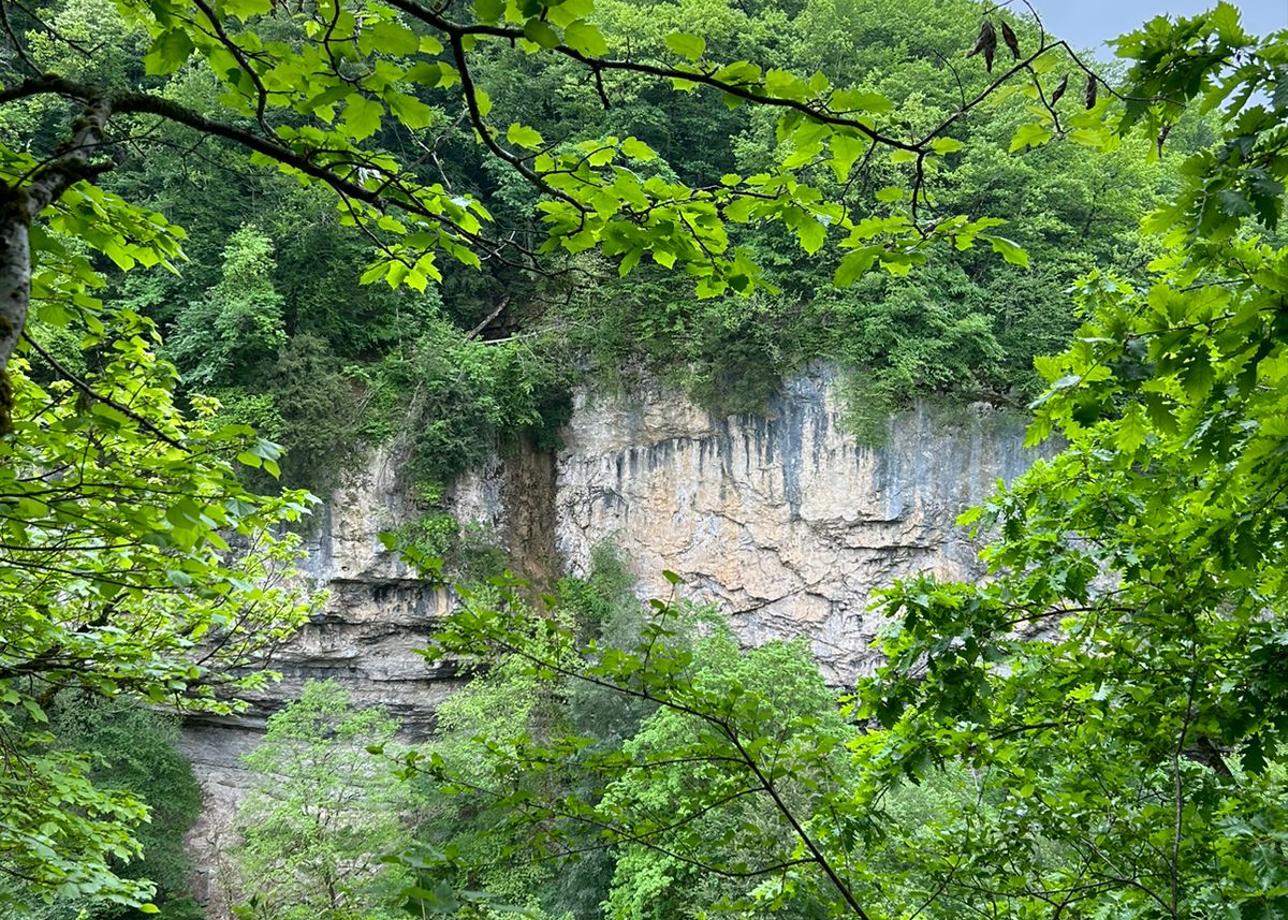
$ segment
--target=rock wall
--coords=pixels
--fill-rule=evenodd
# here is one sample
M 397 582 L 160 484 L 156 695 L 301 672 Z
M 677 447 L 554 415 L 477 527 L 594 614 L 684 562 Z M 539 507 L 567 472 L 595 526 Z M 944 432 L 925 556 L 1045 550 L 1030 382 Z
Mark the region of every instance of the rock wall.
M 355 471 L 322 510 L 317 532 L 309 541 L 304 576 L 330 595 L 320 614 L 302 628 L 271 663 L 283 680 L 250 697 L 251 709 L 233 718 L 196 718 L 185 723 L 181 744 L 202 783 L 205 799 L 203 811 L 187 839 L 197 870 L 193 888 L 213 920 L 229 917 L 227 865 L 223 857 L 233 840 L 232 821 L 250 778 L 242 768 L 241 757 L 259 744 L 267 716 L 298 696 L 304 681 L 332 679 L 344 685 L 359 705 L 380 705 L 400 720 L 409 736 L 423 736 L 431 729 L 434 709 L 460 680 L 450 667 L 432 667 L 417 653 L 437 618 L 450 608 L 449 592 L 425 582 L 378 541 L 379 534 L 411 518 L 415 509 L 398 476 L 399 460 L 395 453 L 377 450 L 361 470 Z
M 523 573 L 545 583 L 561 572 L 585 573 L 597 544 L 615 544 L 638 577 L 640 596 L 663 596 L 671 589 L 660 573 L 671 569 L 684 577 L 687 594 L 722 604 L 746 644 L 805 635 L 830 680 L 842 685 L 872 666 L 871 639 L 880 624 L 868 608 L 873 590 L 894 578 L 927 569 L 949 577 L 975 574 L 974 549 L 952 522 L 960 511 L 1027 467 L 1034 457 L 1022 448 L 1022 420 L 985 407 L 936 410 L 927 404 L 892 418 L 880 446 L 860 446 L 843 428 L 830 373 L 818 369 L 791 380 L 761 416 L 714 417 L 675 392 L 660 388 L 628 395 L 581 394 L 557 454 L 529 450 L 488 462 L 456 483 L 448 499 L 459 519 L 479 522 L 497 534 Z M 414 517 L 415 507 L 400 477 L 398 453 L 383 449 L 349 479 L 326 506 L 311 546 L 306 575 L 329 594 L 329 601 L 273 664 L 285 677 L 254 700 L 251 711 L 234 719 L 196 720 L 186 726 L 183 744 L 207 791 L 206 809 L 189 839 L 200 870 L 196 888 L 215 919 L 227 916 L 223 861 L 238 800 L 248 780 L 239 759 L 258 742 L 267 715 L 294 697 L 305 680 L 335 678 L 360 704 L 386 707 L 414 738 L 432 731 L 434 709 L 461 680 L 451 667 L 429 665 L 416 651 L 451 601 L 449 593 L 422 581 L 379 543 L 378 534 Z
M 271 663 L 283 679 L 250 698 L 250 710 L 233 718 L 193 718 L 183 728 L 182 747 L 200 778 L 205 796 L 203 811 L 187 840 L 198 870 L 193 887 L 213 920 L 228 918 L 229 869 L 222 857 L 233 841 L 233 818 L 250 779 L 240 759 L 260 742 L 268 716 L 296 697 L 305 681 L 333 679 L 345 687 L 357 705 L 383 707 L 399 720 L 408 738 L 423 738 L 432 731 L 435 709 L 462 680 L 450 664 L 428 662 L 419 654 L 436 622 L 452 605 L 450 591 L 427 583 L 380 542 L 379 535 L 415 518 L 418 513 L 407 483 L 399 475 L 403 459 L 397 449 L 376 450 L 362 468 L 353 472 L 320 513 L 317 532 L 310 538 L 303 575 L 329 596 L 321 612 L 305 625 Z M 480 523 L 508 548 L 519 569 L 536 581 L 554 578 L 554 455 L 523 448 L 503 462 L 495 457 L 459 480 L 445 498 L 459 520 Z
M 953 523 L 960 512 L 1029 466 L 1034 456 L 1023 448 L 1023 419 L 985 406 L 936 409 L 927 403 L 890 419 L 882 444 L 865 448 L 845 431 L 830 374 L 821 369 L 792 379 L 761 416 L 714 417 L 686 400 L 660 390 L 638 396 L 581 396 L 557 462 L 556 550 L 572 572 L 585 571 L 595 544 L 610 540 L 634 569 L 642 596 L 664 596 L 671 589 L 660 573 L 670 569 L 684 577 L 686 593 L 721 604 L 742 640 L 753 645 L 774 638 L 807 636 L 829 680 L 842 685 L 873 666 L 871 640 L 880 624 L 868 608 L 874 589 L 924 569 L 952 578 L 976 575 L 975 549 Z

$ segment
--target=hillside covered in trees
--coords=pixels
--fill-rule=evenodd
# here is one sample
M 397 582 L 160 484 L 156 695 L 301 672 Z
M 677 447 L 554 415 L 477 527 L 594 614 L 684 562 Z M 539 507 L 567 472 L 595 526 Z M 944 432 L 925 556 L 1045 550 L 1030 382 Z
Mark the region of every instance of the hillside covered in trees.
M 737 244 L 753 254 L 766 282 L 753 296 L 695 290 L 694 280 L 649 259 L 622 279 L 616 265 L 590 251 L 543 253 L 529 266 L 498 256 L 477 268 L 443 263 L 441 281 L 359 283 L 374 242 L 346 225 L 331 193 L 249 165 L 236 151 L 165 125 L 134 141 L 142 151 L 103 177 L 103 187 L 162 214 L 187 232 L 180 271 L 141 269 L 113 277 L 107 298 L 156 322 L 181 377 L 182 394 L 219 398 L 221 419 L 245 422 L 287 448 L 285 482 L 325 494 L 354 449 L 414 429 L 421 476 L 438 487 L 507 437 L 550 438 L 566 416 L 569 390 L 579 381 L 643 374 L 671 377 L 718 411 L 754 411 L 787 373 L 816 358 L 838 363 L 853 377 L 856 426 L 923 392 L 1024 405 L 1038 390 L 1032 359 L 1061 347 L 1076 324 L 1067 292 L 1076 277 L 1100 264 L 1139 273 L 1152 253 L 1138 232 L 1140 218 L 1174 180 L 1166 166 L 1149 158 L 1150 138 L 1133 138 L 1105 153 L 1106 142 L 1084 130 L 1071 143 L 1010 150 L 1015 129 L 1030 117 L 1026 100 L 962 118 L 953 128 L 962 150 L 947 154 L 923 206 L 930 213 L 1005 217 L 1009 238 L 1027 252 L 1026 265 L 1007 263 L 986 246 L 930 252 L 924 266 L 891 262 L 839 292 L 831 283 L 839 256 L 785 221 L 739 228 Z M 960 60 L 974 38 L 978 9 L 968 2 L 930 4 L 914 13 L 899 3 L 728 6 L 693 2 L 674 5 L 606 4 L 595 9 L 610 54 L 668 55 L 665 36 L 683 27 L 703 35 L 709 57 L 825 75 L 837 85 L 858 87 L 908 131 L 928 131 L 989 82 L 989 74 Z M 607 104 L 583 82 L 577 61 L 553 61 L 502 45 L 479 47 L 476 82 L 488 93 L 497 125 L 516 120 L 569 148 L 606 136 L 635 136 L 653 152 L 635 168 L 641 176 L 693 184 L 770 170 L 780 147 L 772 114 L 749 105 L 731 108 L 639 78 L 613 79 Z M 362 141 L 394 153 L 448 193 L 476 197 L 500 231 L 534 250 L 540 239 L 539 191 L 475 142 L 474 129 L 454 106 L 453 90 L 433 88 L 401 117 L 361 126 Z M 58 33 L 95 46 L 92 58 L 59 41 L 39 45 L 40 65 L 81 81 L 123 88 L 143 82 L 201 112 L 218 105 L 219 84 L 204 68 L 159 62 L 147 32 L 130 28 L 109 2 L 60 4 L 41 14 Z M 838 165 L 819 175 L 825 195 L 846 194 L 874 214 L 899 212 L 903 168 L 882 162 L 852 176 Z M 56 144 L 63 108 L 42 100 L 5 116 L 29 143 Z M 1213 127 L 1195 114 L 1174 130 L 1164 160 L 1211 142 Z M 1020 18 L 1015 23 L 1030 44 L 1038 37 Z
M 201 806 L 193 772 L 174 747 L 181 716 L 238 714 L 244 694 L 273 680 L 272 656 L 324 603 L 299 572 L 315 508 L 374 447 L 399 444 L 420 519 L 385 539 L 429 578 L 452 581 L 456 607 L 425 648 L 427 661 L 460 660 L 475 678 L 439 708 L 434 738 L 412 744 L 386 712 L 353 707 L 341 685 L 317 682 L 275 716 L 246 767 L 258 780 L 237 816 L 236 916 L 261 920 L 525 916 L 561 920 L 711 917 L 1271 918 L 1288 916 L 1288 608 L 1288 262 L 1279 225 L 1288 170 L 1288 33 L 1248 35 L 1234 6 L 1143 24 L 1106 65 L 1050 35 L 1025 6 L 881 0 L 482 0 L 426 4 L 413 0 L 1 0 L 0 174 L 0 917 L 201 917 L 181 839 Z M 888 586 L 880 669 L 837 695 L 798 642 L 741 649 L 717 610 L 685 599 L 685 588 L 645 606 L 610 546 L 585 576 L 523 586 L 449 514 L 443 495 L 458 476 L 496 452 L 556 445 L 578 389 L 667 381 L 719 416 L 761 410 L 791 374 L 822 361 L 839 373 L 849 434 L 871 446 L 891 412 L 917 399 L 1000 404 L 1032 413 L 1028 440 L 1064 446 L 962 519 L 987 544 L 983 584 L 918 577 Z

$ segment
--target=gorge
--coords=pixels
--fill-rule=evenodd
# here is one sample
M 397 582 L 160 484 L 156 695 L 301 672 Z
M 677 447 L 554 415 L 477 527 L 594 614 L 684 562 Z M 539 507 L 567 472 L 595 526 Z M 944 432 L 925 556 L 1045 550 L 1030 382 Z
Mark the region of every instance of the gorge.
M 1051 449 L 1025 450 L 1023 417 L 985 404 L 948 406 L 923 401 L 890 418 L 882 442 L 864 446 L 847 430 L 836 375 L 821 365 L 791 378 L 760 415 L 717 417 L 660 384 L 627 394 L 579 391 L 558 451 L 516 450 L 460 477 L 450 494 L 454 514 L 494 534 L 519 572 L 538 583 L 560 572 L 585 573 L 598 544 L 613 545 L 632 570 L 641 599 L 670 593 L 664 570 L 681 575 L 683 596 L 711 602 L 727 613 L 739 639 L 746 645 L 805 636 L 828 682 L 843 687 L 873 666 L 872 640 L 881 623 L 868 609 L 874 591 L 901 577 L 928 570 L 948 578 L 978 575 L 976 548 L 955 524 L 956 515 Z M 239 759 L 260 740 L 265 716 L 295 697 L 306 680 L 334 678 L 359 705 L 384 707 L 412 738 L 432 733 L 434 709 L 461 681 L 449 663 L 428 663 L 418 654 L 435 622 L 452 604 L 451 592 L 425 582 L 378 539 L 417 513 L 395 450 L 375 450 L 326 504 L 310 548 L 307 576 L 330 595 L 323 612 L 300 630 L 274 664 L 284 677 L 257 697 L 248 715 L 189 721 L 182 742 L 203 784 L 206 809 L 188 837 L 198 868 L 197 893 L 218 910 L 220 862 L 245 782 Z

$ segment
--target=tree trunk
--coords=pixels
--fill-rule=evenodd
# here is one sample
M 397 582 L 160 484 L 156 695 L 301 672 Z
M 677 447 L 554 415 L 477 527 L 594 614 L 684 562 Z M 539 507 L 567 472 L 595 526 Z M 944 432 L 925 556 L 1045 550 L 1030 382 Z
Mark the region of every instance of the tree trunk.
M 73 124 L 71 137 L 56 150 L 52 159 L 17 186 L 3 185 L 0 189 L 0 434 L 8 433 L 12 426 L 13 391 L 8 374 L 8 363 L 23 333 L 29 309 L 32 262 L 29 231 L 32 222 L 40 212 L 55 202 L 68 187 L 81 179 L 91 178 L 107 167 L 89 162 L 102 141 L 111 110 L 110 101 L 98 96 L 87 100 L 84 110 Z
M 30 221 L 25 191 L 5 185 L 0 193 L 0 297 L 0 435 L 10 431 L 13 394 L 7 371 L 8 362 L 24 329 L 30 300 L 31 260 L 29 235 Z

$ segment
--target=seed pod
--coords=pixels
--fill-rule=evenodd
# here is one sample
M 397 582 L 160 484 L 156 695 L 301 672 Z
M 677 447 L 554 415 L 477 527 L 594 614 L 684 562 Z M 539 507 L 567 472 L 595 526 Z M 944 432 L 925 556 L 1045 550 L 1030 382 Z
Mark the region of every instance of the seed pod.
M 1002 26 L 1003 39 L 1013 55 L 1013 58 L 1017 60 L 1021 57 L 1018 40 L 1016 35 L 1007 22 L 1003 21 Z
M 975 47 L 967 54 L 968 58 L 981 53 L 984 55 L 987 70 L 991 73 L 997 44 L 996 32 L 991 20 L 985 19 L 982 24 Z
M 1054 106 L 1062 97 L 1065 93 L 1067 89 L 1069 78 L 1067 73 L 1062 79 L 1053 92 L 1051 98 L 1051 105 Z
M 1097 98 L 1098 80 L 1094 75 L 1089 75 L 1085 95 L 1085 108 L 1090 109 L 1096 105 Z
M 1156 141 L 1157 150 L 1159 155 L 1162 155 L 1164 145 L 1173 127 L 1173 123 L 1165 123 L 1162 127 Z

